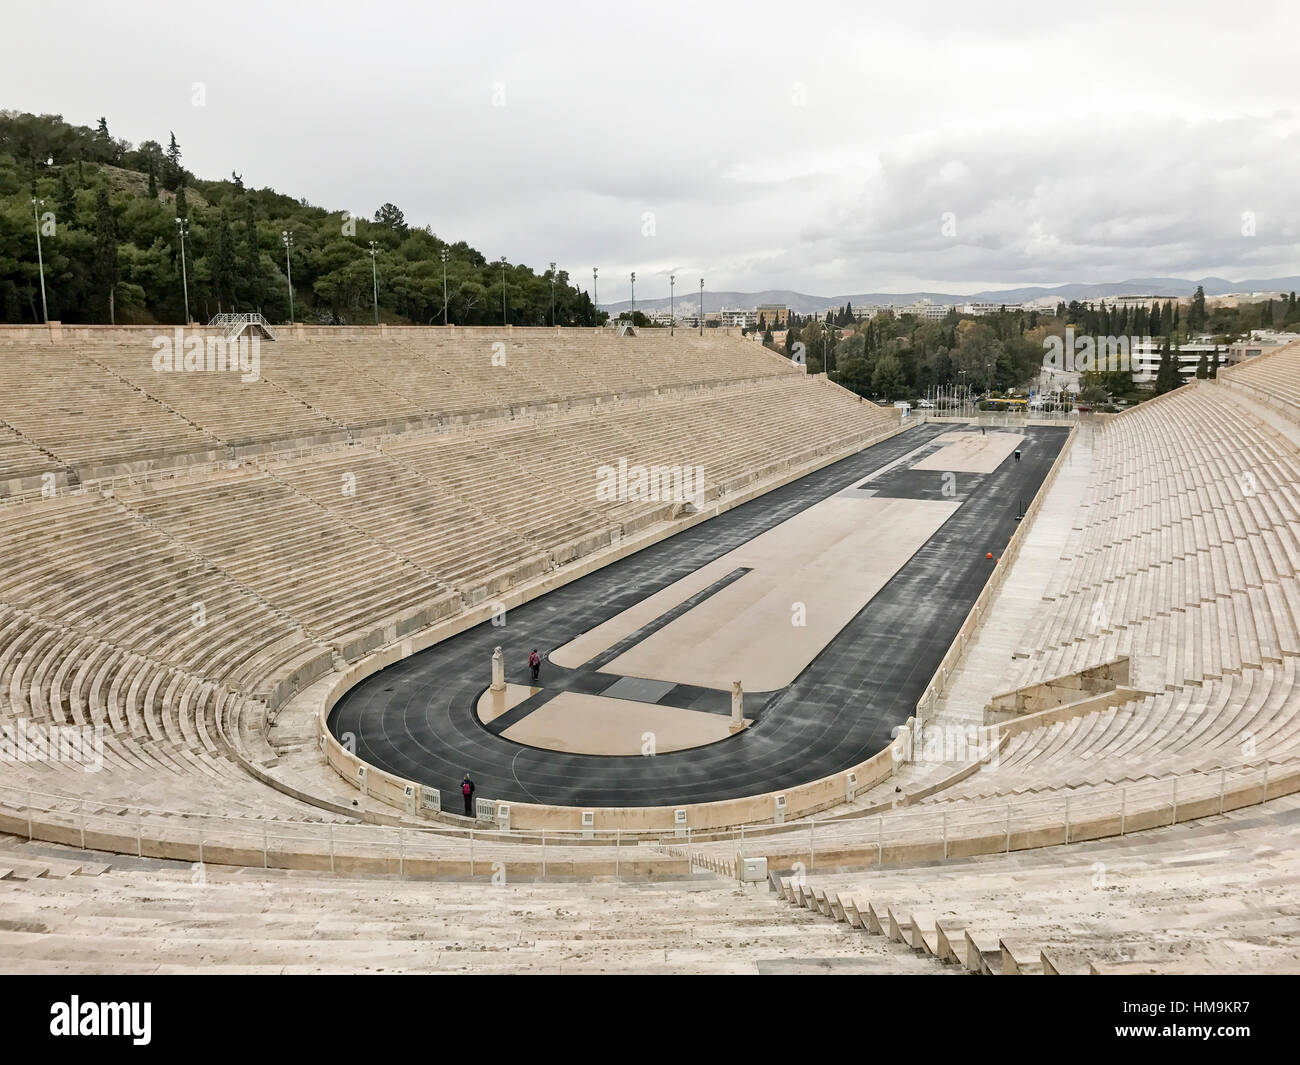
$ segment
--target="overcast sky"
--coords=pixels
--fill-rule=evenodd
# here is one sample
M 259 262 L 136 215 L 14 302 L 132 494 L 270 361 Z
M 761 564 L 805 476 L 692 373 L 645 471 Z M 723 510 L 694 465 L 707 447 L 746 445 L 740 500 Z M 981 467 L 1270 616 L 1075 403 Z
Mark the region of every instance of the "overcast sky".
M 667 295 L 667 272 L 678 271 L 678 292 L 693 290 L 701 273 L 711 289 L 788 288 L 814 294 L 931 289 L 962 293 L 995 286 L 1157 276 L 1250 278 L 1300 274 L 1300 85 L 1294 68 L 1300 5 L 1290 2 L 893 3 L 573 3 L 333 3 L 62 3 L 6 4 L 0 41 L 0 107 L 61 115 L 84 125 L 106 114 L 113 134 L 135 142 L 176 132 L 188 167 L 203 179 L 229 176 L 369 217 L 384 200 L 399 205 L 411 223 L 542 270 L 552 258 L 586 286 L 599 265 L 601 303 L 627 297 L 629 270 L 638 271 L 638 296 Z

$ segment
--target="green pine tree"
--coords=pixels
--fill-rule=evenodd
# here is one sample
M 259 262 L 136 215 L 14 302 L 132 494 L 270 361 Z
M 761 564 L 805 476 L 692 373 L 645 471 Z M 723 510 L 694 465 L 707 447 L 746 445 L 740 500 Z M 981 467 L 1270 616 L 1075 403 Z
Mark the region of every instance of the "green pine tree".
M 905 384 L 905 377 L 902 366 L 897 357 L 891 353 L 885 353 L 876 361 L 871 379 L 872 390 L 887 399 L 896 398 L 902 394 Z

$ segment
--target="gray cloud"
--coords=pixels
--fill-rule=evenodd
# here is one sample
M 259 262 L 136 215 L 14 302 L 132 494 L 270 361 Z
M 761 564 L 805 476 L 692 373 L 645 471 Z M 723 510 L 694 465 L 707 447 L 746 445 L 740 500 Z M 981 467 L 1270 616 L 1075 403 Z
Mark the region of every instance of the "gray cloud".
M 789 288 L 825 293 L 934 287 L 970 291 L 1002 283 L 1112 280 L 1149 274 L 1247 276 L 1295 273 L 1300 197 L 1293 180 L 1300 158 L 1290 48 L 1300 17 L 1291 5 L 1188 2 L 1177 13 L 1105 0 L 1091 5 L 918 3 L 883 11 L 848 3 L 477 5 L 452 10 L 416 3 L 279 5 L 236 1 L 213 11 L 142 2 L 115 9 L 55 2 L 8 12 L 0 104 L 89 123 L 106 113 L 115 134 L 136 141 L 177 131 L 191 169 L 207 178 L 241 170 L 247 182 L 368 214 L 384 200 L 399 204 L 414 223 L 536 267 L 554 259 L 580 279 L 600 265 L 604 299 L 625 298 L 630 269 L 650 296 L 671 269 L 725 289 Z M 205 83 L 207 106 L 191 106 L 192 83 Z M 1242 236 L 1242 213 L 1255 212 L 1256 236 Z M 956 237 L 940 232 L 944 211 L 956 217 Z

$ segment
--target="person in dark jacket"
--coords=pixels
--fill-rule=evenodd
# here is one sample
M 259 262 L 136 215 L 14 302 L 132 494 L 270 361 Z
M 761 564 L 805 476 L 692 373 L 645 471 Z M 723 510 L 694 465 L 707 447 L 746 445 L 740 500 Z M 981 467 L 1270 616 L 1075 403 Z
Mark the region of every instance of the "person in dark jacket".
M 464 802 L 464 812 L 465 816 L 473 816 L 473 795 L 475 790 L 475 786 L 468 773 L 466 773 L 461 784 L 461 790 Z

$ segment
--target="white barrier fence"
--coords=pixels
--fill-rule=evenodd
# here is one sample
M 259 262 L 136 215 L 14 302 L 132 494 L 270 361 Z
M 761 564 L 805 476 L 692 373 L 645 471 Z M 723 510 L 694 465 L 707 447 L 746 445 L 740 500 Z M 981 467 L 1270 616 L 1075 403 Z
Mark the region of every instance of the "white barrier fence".
M 866 817 L 846 816 L 697 832 L 685 825 L 671 830 L 510 830 L 506 828 L 394 827 L 357 823 L 188 814 L 118 804 L 0 785 L 0 830 L 20 836 L 87 848 L 103 847 L 106 837 L 116 841 L 114 852 L 231 864 L 271 867 L 311 867 L 334 872 L 366 862 L 381 864 L 402 875 L 419 872 L 421 863 L 462 863 L 472 875 L 524 861 L 546 876 L 549 857 L 571 865 L 576 860 L 609 861 L 616 876 L 633 848 L 636 858 L 679 857 L 721 873 L 733 873 L 739 865 L 718 855 L 776 855 L 814 867 L 819 853 L 835 853 L 831 864 L 880 865 L 886 860 L 940 859 L 1076 842 L 1180 823 L 1300 791 L 1300 761 L 1263 760 L 1072 794 L 1009 802 L 969 802 L 948 809 L 941 803 Z M 704 843 L 735 843 L 735 849 L 699 850 Z M 846 850 L 858 855 L 850 864 L 843 859 Z

